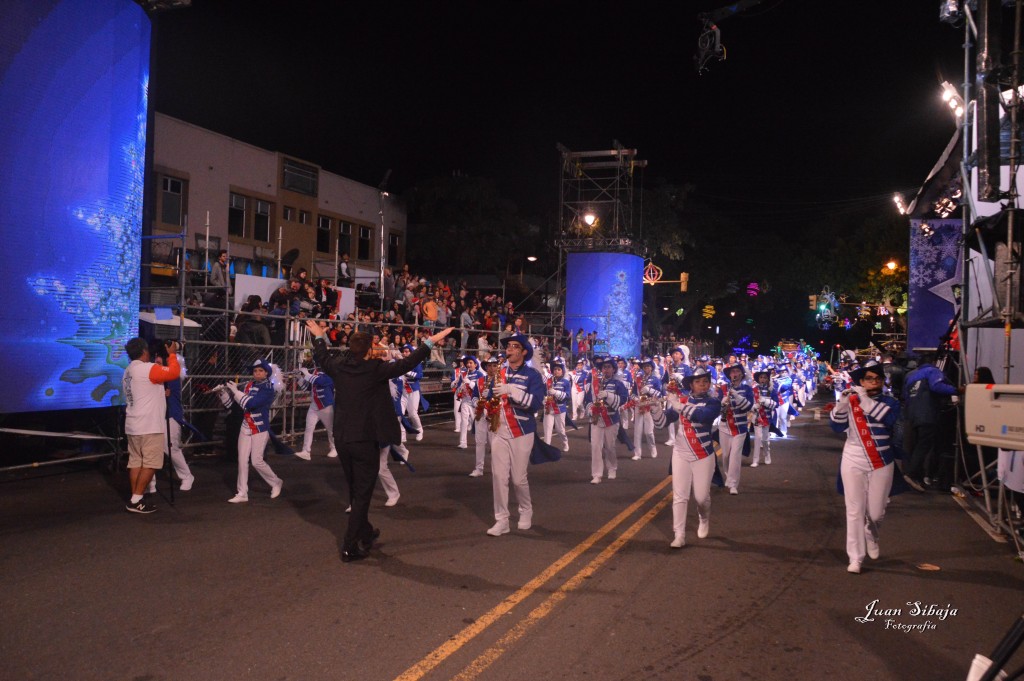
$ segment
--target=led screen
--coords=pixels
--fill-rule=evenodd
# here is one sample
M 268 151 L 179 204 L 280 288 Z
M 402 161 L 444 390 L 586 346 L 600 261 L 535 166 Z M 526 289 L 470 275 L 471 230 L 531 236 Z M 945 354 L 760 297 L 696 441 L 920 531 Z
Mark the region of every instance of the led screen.
M 129 0 L 4 0 L 0 5 L 0 21 L 5 35 L 0 44 L 0 225 L 4 242 L 0 254 L 0 270 L 7 298 L 0 308 L 0 372 L 6 388 L 0 392 L 0 413 L 97 407 L 121 403 L 120 380 L 124 365 L 123 344 L 138 331 L 140 244 L 145 149 L 150 22 L 143 9 Z
M 583 253 L 569 253 L 567 263 L 566 326 L 575 335 L 581 327 L 585 333 L 596 331 L 598 340 L 595 351 L 627 357 L 639 356 L 641 341 L 643 283 L 643 259 L 627 253 Z

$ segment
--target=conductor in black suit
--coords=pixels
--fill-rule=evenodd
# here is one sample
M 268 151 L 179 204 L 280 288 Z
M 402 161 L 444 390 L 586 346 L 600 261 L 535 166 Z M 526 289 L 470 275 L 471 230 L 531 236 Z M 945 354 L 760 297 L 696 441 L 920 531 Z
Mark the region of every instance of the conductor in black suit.
M 324 339 L 325 332 L 315 320 L 309 320 L 306 325 L 313 338 L 313 356 L 318 365 L 334 382 L 335 394 L 334 437 L 340 460 L 348 482 L 352 509 L 342 548 L 342 561 L 348 562 L 365 558 L 379 533 L 368 521 L 369 505 L 379 472 L 381 446 L 400 443 L 401 436 L 387 381 L 409 371 L 428 357 L 432 346 L 450 333 L 453 327 L 449 327 L 427 339 L 411 354 L 395 362 L 387 362 L 375 357 L 370 335 L 358 331 L 349 337 L 348 350 L 340 353 L 330 352 Z

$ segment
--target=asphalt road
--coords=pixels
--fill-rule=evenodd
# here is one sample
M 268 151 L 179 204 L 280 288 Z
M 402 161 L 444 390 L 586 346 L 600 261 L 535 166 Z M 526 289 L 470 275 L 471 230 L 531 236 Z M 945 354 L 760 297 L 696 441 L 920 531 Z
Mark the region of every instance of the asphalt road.
M 620 444 L 619 479 L 591 486 L 585 430 L 571 433 L 572 451 L 560 462 L 530 467 L 534 528 L 493 539 L 484 533 L 492 522 L 491 477 L 469 478 L 473 454 L 459 449 L 450 423 L 430 425 L 423 442 L 411 443 L 414 472 L 393 466 L 402 494 L 399 505 L 385 509 L 379 488 L 370 516 L 383 533 L 371 559 L 350 565 L 340 562 L 340 540 L 346 520 L 342 470 L 319 435 L 312 462 L 269 456 L 286 485 L 276 501 L 253 472 L 249 504 L 231 505 L 236 465 L 216 458 L 194 459 L 195 487 L 169 504 L 163 479 L 155 515 L 140 516 L 123 511 L 126 476 L 91 467 L 0 476 L 0 677 L 5 679 L 146 680 L 207 679 L 630 679 L 964 679 L 974 653 L 989 654 L 1024 608 L 1024 569 L 1007 545 L 994 542 L 947 494 L 903 494 L 892 498 L 882 532 L 882 555 L 857 576 L 845 572 L 843 504 L 834 487 L 841 441 L 808 411 L 793 424 L 790 439 L 773 441 L 773 465 L 744 469 L 738 497 L 714 489 L 710 537 L 698 540 L 693 506 L 685 549 L 672 550 L 668 448 L 659 432 L 659 458 L 633 462 Z M 868 615 L 871 606 L 896 613 Z M 1024 650 L 1010 667 L 1024 665 Z

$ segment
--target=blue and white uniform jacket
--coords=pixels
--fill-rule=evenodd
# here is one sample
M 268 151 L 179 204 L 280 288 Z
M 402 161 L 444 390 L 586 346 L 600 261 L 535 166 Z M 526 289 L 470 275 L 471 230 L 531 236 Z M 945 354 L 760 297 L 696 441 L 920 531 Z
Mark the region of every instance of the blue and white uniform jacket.
M 724 387 L 724 394 L 722 404 L 722 419 L 720 423 L 720 429 L 728 429 L 729 433 L 734 436 L 746 434 L 748 427 L 748 415 L 754 405 L 754 397 L 752 388 L 744 383 L 737 388 L 729 386 Z
M 497 432 L 497 436 L 515 438 L 536 433 L 535 412 L 541 409 L 546 393 L 545 383 L 538 371 L 524 362 L 517 370 L 505 365 L 500 370 L 504 377 L 504 382 L 510 386 L 518 386 L 519 388 L 503 398 L 499 411 L 501 423 Z M 489 399 L 493 397 L 493 383 L 488 383 L 484 393 L 485 398 Z
M 471 372 L 465 372 L 459 377 L 455 386 L 456 394 L 460 400 L 464 401 L 468 400 L 471 405 L 475 406 L 481 394 L 481 390 L 484 384 L 487 374 L 479 369 L 476 369 Z
M 675 440 L 674 451 L 679 451 L 685 460 L 694 461 L 715 456 L 712 435 L 712 425 L 721 412 L 721 402 L 708 394 L 698 396 L 685 396 L 681 399 L 686 401 L 677 410 L 670 408 L 653 411 L 655 428 L 662 428 L 669 423 L 680 422 Z
M 584 405 L 589 405 L 592 412 L 596 409 L 598 414 L 596 425 L 606 427 L 619 424 L 619 416 L 618 411 L 629 399 L 628 389 L 624 383 L 615 377 L 607 379 L 602 374 L 597 379 L 599 383 L 598 392 L 605 392 L 607 396 L 598 401 L 594 393 L 594 383 L 592 377 L 588 382 L 584 400 Z
M 311 400 L 310 407 L 317 411 L 334 405 L 334 385 L 332 379 L 327 375 L 316 369 L 310 374 L 303 374 L 299 381 L 299 386 L 309 388 Z
M 843 459 L 852 462 L 860 468 L 867 470 L 877 469 L 892 463 L 895 458 L 895 451 L 891 441 L 892 431 L 900 415 L 900 404 L 893 396 L 881 394 L 873 398 L 852 393 L 838 401 L 830 413 L 830 427 L 837 433 L 847 432 L 847 439 L 843 449 Z M 851 404 L 854 399 L 858 401 L 865 418 L 866 432 L 861 432 L 856 426 Z
M 242 427 L 248 429 L 249 434 L 263 433 L 270 429 L 270 408 L 274 400 L 275 392 L 269 378 L 258 382 L 252 381 L 248 382 L 242 391 L 243 395 L 239 400 L 239 404 L 244 411 Z

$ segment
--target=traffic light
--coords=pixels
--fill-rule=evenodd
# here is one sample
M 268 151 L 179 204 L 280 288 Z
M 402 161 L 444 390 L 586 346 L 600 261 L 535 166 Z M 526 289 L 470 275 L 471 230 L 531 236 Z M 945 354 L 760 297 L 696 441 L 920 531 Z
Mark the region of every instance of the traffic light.
M 809 310 L 818 310 L 818 296 L 814 295 L 809 295 Z

